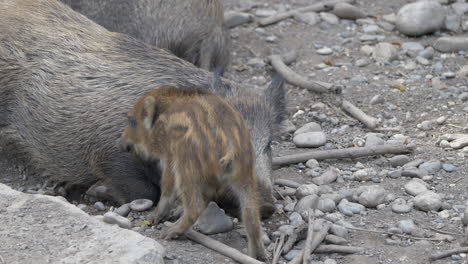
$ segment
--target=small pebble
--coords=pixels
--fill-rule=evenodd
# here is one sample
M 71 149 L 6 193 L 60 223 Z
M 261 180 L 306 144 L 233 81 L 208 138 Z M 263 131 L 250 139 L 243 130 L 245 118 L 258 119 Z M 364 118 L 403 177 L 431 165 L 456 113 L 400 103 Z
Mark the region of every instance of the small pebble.
M 320 199 L 318 203 L 317 209 L 325 213 L 330 213 L 334 211 L 336 207 L 336 205 L 334 201 L 330 199 Z
M 347 216 L 351 216 L 354 214 L 359 214 L 364 211 L 365 211 L 365 207 L 363 205 L 356 203 L 350 202 L 346 199 L 343 199 L 338 205 L 338 210 L 342 213 Z
M 123 205 L 114 210 L 114 212 L 124 217 L 128 216 L 129 212 L 130 214 L 131 209 L 129 204 L 127 203 L 128 204 L 123 204 Z
M 337 179 L 340 174 L 338 169 L 331 167 L 325 171 L 321 176 L 313 178 L 311 181 L 315 184 L 318 185 L 323 185 L 328 184 L 333 182 Z
M 386 193 L 385 189 L 377 185 L 372 185 L 374 186 L 365 186 L 358 188 L 357 192 L 358 198 L 357 197 L 358 202 L 366 207 L 370 208 L 374 208 L 378 205 L 384 203 L 385 199 Z
M 458 170 L 458 167 L 455 166 L 451 164 L 445 163 L 442 164 L 442 169 L 446 171 L 447 172 L 453 172 Z
M 297 227 L 303 224 L 304 222 L 304 221 L 299 213 L 295 212 L 294 212 L 289 216 L 290 224 L 291 226 Z
M 224 13 L 225 20 L 225 24 L 228 28 L 232 28 L 243 24 L 252 22 L 253 18 L 251 14 L 247 13 L 240 12 L 234 11 L 228 11 Z
M 342 2 L 338 2 L 340 3 L 335 4 L 333 11 L 334 14 L 339 17 L 343 19 L 348 19 L 353 20 L 366 17 L 366 15 L 362 10 L 357 7 L 347 3 Z
M 313 195 L 306 196 L 300 199 L 297 203 L 294 208 L 294 212 L 295 211 L 299 213 L 307 212 L 312 206 L 313 204 L 317 203 L 318 198 L 319 199 L 317 195 L 313 194 Z
M 397 155 L 389 159 L 391 165 L 394 167 L 397 167 L 402 166 L 410 162 L 410 158 L 406 155 Z
M 109 224 L 117 224 L 119 227 L 128 229 L 132 228 L 132 224 L 130 220 L 117 214 L 113 212 L 106 212 L 103 217 L 103 221 Z
M 297 135 L 309 132 L 321 132 L 322 130 L 320 124 L 319 124 L 315 122 L 311 122 L 307 123 L 301 127 L 297 129 L 294 133 L 294 136 L 298 136 Z
M 98 211 L 102 211 L 106 210 L 106 207 L 103 203 L 98 201 L 98 202 L 95 203 L 94 206 Z
M 129 204 L 129 205 L 132 210 L 135 211 L 145 211 L 149 209 L 153 206 L 153 201 L 152 201 L 148 199 L 138 199 L 133 201 Z
M 343 238 L 346 238 L 348 234 L 348 231 L 346 227 L 339 225 L 333 224 L 330 229 L 330 233 Z
M 427 191 L 417 195 L 414 199 L 414 204 L 416 208 L 422 211 L 428 212 L 429 211 L 437 211 L 442 206 L 442 202 L 440 196 L 437 194 L 431 191 Z
M 311 159 L 307 161 L 305 165 L 309 168 L 313 168 L 311 169 L 319 167 L 319 163 L 318 161 L 314 159 Z
M 83 204 L 78 204 L 77 207 L 82 210 L 85 210 L 87 207 L 87 205 Z
M 442 164 L 440 161 L 434 160 L 430 160 L 432 161 L 425 162 L 420 165 L 419 166 L 420 169 L 423 169 L 427 171 L 427 172 L 432 174 L 437 172 L 442 168 Z
M 393 212 L 402 214 L 403 213 L 408 213 L 412 210 L 412 206 L 407 204 L 408 203 L 394 203 L 391 207 L 391 208 Z
M 415 225 L 413 220 L 409 219 L 405 220 L 403 220 L 399 221 L 399 227 L 403 232 L 403 233 L 407 234 L 411 234 L 414 229 L 415 229 Z
M 428 190 L 425 183 L 422 180 L 418 179 L 414 179 L 407 183 L 404 187 L 406 192 L 411 195 L 414 196 L 415 196 Z
M 332 25 L 336 25 L 339 24 L 339 18 L 335 15 L 331 13 L 325 12 L 321 12 L 320 15 L 321 19 L 325 22 Z
M 334 52 L 333 51 L 331 48 L 325 47 L 317 50 L 317 54 L 322 55 L 330 55 Z
M 308 132 L 306 133 L 299 134 L 296 136 L 294 136 L 293 141 L 297 147 L 303 147 L 307 148 L 314 147 L 319 147 L 325 145 L 325 144 L 327 140 L 325 133 L 321 132 Z

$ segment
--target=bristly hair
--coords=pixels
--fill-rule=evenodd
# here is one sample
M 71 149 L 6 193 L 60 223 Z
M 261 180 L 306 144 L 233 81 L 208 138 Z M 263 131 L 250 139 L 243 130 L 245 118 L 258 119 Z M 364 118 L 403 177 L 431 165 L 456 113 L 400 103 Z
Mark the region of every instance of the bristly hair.
M 274 100 L 270 103 L 274 104 L 274 108 L 276 109 L 274 119 L 276 124 L 280 124 L 284 120 L 285 120 L 287 115 L 286 110 L 286 101 L 284 83 L 285 85 L 285 79 L 280 74 L 275 72 L 272 78 L 272 80 L 267 91 L 267 98 Z

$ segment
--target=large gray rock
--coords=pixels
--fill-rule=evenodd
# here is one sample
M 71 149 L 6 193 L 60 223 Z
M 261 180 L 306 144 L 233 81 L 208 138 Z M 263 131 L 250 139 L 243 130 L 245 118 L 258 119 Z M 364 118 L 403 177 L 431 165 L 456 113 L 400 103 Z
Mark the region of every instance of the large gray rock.
M 88 215 L 75 206 L 56 197 L 34 194 L 26 194 L 13 190 L 6 185 L 0 184 L 0 251 L 5 263 L 140 263 L 164 263 L 163 258 L 165 250 L 158 242 L 132 231 L 120 228 L 115 225 L 110 225 Z
M 437 30 L 441 29 L 445 22 L 446 13 L 444 9 L 438 2 L 432 1 L 421 1 L 408 4 L 402 7 L 397 14 L 396 22 L 396 26 L 398 30 L 402 33 L 409 36 L 419 36 L 437 31 Z
M 195 228 L 202 233 L 210 235 L 212 234 L 216 234 L 231 231 L 233 227 L 233 223 L 230 217 L 226 215 L 223 209 L 219 208 L 215 202 L 210 202 L 207 207 L 202 213 L 195 224 Z
M 311 148 L 319 147 L 325 145 L 327 140 L 326 137 L 325 133 L 321 132 L 305 132 L 307 133 L 302 133 L 295 136 L 294 135 L 293 141 L 297 147 Z

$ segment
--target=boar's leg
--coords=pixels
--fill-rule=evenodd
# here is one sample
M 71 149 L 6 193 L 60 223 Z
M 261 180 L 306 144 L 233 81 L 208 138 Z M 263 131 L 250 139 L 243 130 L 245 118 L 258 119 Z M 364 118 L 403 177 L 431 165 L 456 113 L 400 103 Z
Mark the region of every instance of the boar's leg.
M 267 254 L 263 242 L 261 234 L 260 208 L 259 207 L 259 198 L 256 184 L 252 181 L 246 180 L 238 185 L 234 184 L 235 191 L 238 195 L 241 205 L 242 217 L 242 221 L 244 224 L 247 232 L 248 240 L 248 252 L 251 257 L 256 258 L 263 261 L 267 259 Z
M 161 180 L 161 197 L 158 203 L 156 208 L 151 212 L 148 218 L 155 224 L 159 223 L 168 217 L 170 210 L 175 207 L 175 203 L 177 198 L 177 194 L 174 188 L 174 178 L 170 168 L 163 168 L 163 174 Z
M 207 202 L 205 198 L 206 192 L 203 191 L 210 187 L 203 186 L 204 184 L 195 182 L 187 181 L 188 177 L 184 178 L 180 177 L 182 175 L 173 175 L 180 178 L 179 182 L 176 180 L 176 187 L 179 191 L 181 198 L 184 210 L 182 216 L 176 222 L 176 223 L 167 230 L 164 235 L 164 239 L 173 239 L 178 237 L 187 231 L 196 221 L 200 215 L 207 206 Z M 195 176 L 191 175 L 190 178 L 196 179 L 200 179 L 202 176 Z M 184 175 L 190 175 L 190 172 L 186 172 Z M 187 182 L 182 182 L 185 180 Z

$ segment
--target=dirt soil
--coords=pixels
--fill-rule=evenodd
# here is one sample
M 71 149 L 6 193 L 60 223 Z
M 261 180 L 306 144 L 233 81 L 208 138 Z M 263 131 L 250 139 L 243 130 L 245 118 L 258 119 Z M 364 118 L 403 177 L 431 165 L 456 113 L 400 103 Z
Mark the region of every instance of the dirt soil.
M 363 42 L 358 39 L 362 34 L 362 26 L 352 22 L 342 21 L 337 25 L 321 23 L 311 26 L 290 18 L 282 22 L 259 29 L 256 21 L 231 29 L 233 41 L 232 61 L 227 71 L 226 77 L 260 89 L 266 86 L 271 78 L 272 69 L 265 58 L 272 54 L 281 54 L 293 49 L 298 50 L 300 54 L 296 62 L 291 65 L 293 70 L 312 79 L 344 86 L 342 96 L 370 115 L 382 119 L 383 124 L 392 127 L 402 126 L 400 132 L 382 132 L 385 140 L 396 134 L 408 136 L 410 142 L 416 145 L 415 151 L 409 155 L 410 159 L 437 160 L 457 166 L 458 170 L 454 172 L 438 171 L 428 183 L 433 191 L 443 196 L 443 202 L 447 204 L 451 217 L 443 218 L 436 212 L 424 212 L 414 209 L 408 214 L 399 214 L 392 212 L 390 204 L 380 209 L 367 209 L 365 213 L 344 218 L 350 223 L 359 228 L 384 231 L 405 219 L 412 219 L 418 227 L 429 233 L 435 233 L 429 228 L 437 228 L 454 234 L 455 240 L 450 242 L 407 239 L 399 239 L 396 244 L 386 243 L 388 236 L 376 233 L 350 231 L 347 238 L 349 245 L 367 248 L 363 254 L 350 255 L 334 254 L 313 254 L 313 263 L 319 263 L 330 257 L 338 263 L 429 263 L 428 255 L 437 251 L 458 247 L 463 238 L 463 227 L 460 220 L 461 213 L 452 208 L 467 203 L 468 176 L 468 154 L 461 151 L 442 148 L 435 143 L 441 135 L 448 133 L 467 133 L 468 117 L 466 110 L 468 103 L 458 99 L 460 92 L 468 92 L 468 79 L 458 77 L 441 80 L 442 85 L 434 85 L 426 75 L 441 76 L 445 72 L 458 72 L 462 66 L 468 65 L 468 57 L 464 54 L 442 54 L 436 51 L 430 65 L 424 66 L 417 64 L 415 69 L 408 70 L 403 66 L 414 59 L 401 54 L 399 63 L 379 64 L 360 51 L 365 44 L 374 45 L 378 42 Z M 311 121 L 319 123 L 327 136 L 327 144 L 319 149 L 351 147 L 365 141 L 365 135 L 372 131 L 333 105 L 335 95 L 316 94 L 299 87 L 287 85 L 288 119 L 298 128 Z M 411 178 L 400 177 L 392 180 L 381 171 L 392 170 L 388 155 L 356 159 L 320 161 L 321 172 L 332 166 L 342 171 L 355 171 L 357 167 L 372 168 L 378 172 L 378 182 L 362 182 L 340 178 L 329 185 L 335 191 L 345 188 L 354 189 L 363 185 L 379 185 L 398 198 L 411 199 L 403 187 Z M 141 228 L 139 232 L 160 242 L 166 249 L 169 255 L 167 263 L 234 263 L 233 261 L 202 246 L 186 240 L 166 241 L 159 239 L 160 231 L 155 228 Z M 246 10 L 253 15 L 258 10 L 280 10 L 284 8 L 296 8 L 308 5 L 312 1 L 302 0 L 283 1 L 277 0 L 258 0 L 244 1 L 224 0 L 226 10 Z M 0 181 L 20 190 L 37 189 L 44 181 L 24 174 L 22 170 L 3 160 L 0 164 Z M 357 7 L 374 16 L 370 18 L 378 22 L 383 15 L 395 12 L 409 1 L 399 0 L 386 1 L 360 0 Z M 430 45 L 445 32 L 417 38 L 409 38 L 394 31 L 386 31 L 378 34 L 386 38 L 381 42 L 418 42 L 426 47 Z M 304 167 L 297 164 L 275 170 L 274 177 L 293 180 L 303 184 L 311 181 Z M 296 148 L 291 133 L 283 135 L 273 143 L 274 157 L 310 150 Z M 239 224 L 233 231 L 211 237 L 245 252 L 246 239 Z M 271 235 L 280 226 L 288 223 L 287 213 L 276 214 L 263 222 L 274 244 L 276 238 Z M 416 127 L 423 121 L 435 119 L 446 116 L 446 122 L 425 132 Z M 444 258 L 432 263 L 468 263 L 468 258 Z M 316 53 L 318 46 L 333 47 L 333 55 L 324 56 Z M 405 92 L 390 86 L 400 79 L 404 80 Z M 356 60 L 368 58 L 371 62 L 365 67 L 356 67 Z M 372 105 L 369 100 L 379 94 L 383 99 L 384 103 Z M 130 213 L 134 219 L 144 219 L 146 213 Z M 444 68 L 440 71 L 434 71 L 433 65 L 440 61 Z M 322 69 L 315 67 L 322 63 L 329 65 Z M 317 109 L 311 108 L 318 103 L 324 103 Z M 286 204 L 280 199 L 277 204 Z M 91 210 L 91 214 L 102 214 Z M 255 3 L 253 8 L 245 9 Z M 297 114 L 300 109 L 304 114 Z

